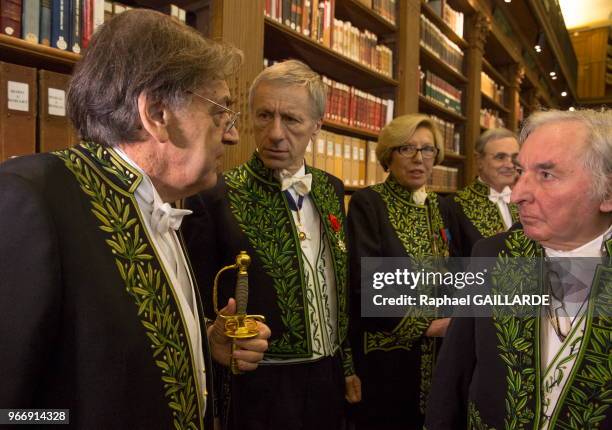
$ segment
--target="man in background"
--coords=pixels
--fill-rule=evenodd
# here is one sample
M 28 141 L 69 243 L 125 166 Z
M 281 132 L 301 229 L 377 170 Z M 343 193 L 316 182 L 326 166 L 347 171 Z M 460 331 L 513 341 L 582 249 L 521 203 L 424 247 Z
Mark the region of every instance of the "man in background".
M 516 135 L 503 127 L 486 131 L 480 137 L 475 148 L 479 176 L 474 182 L 452 196 L 448 198 L 454 226 L 452 230 L 453 240 L 460 256 L 469 257 L 472 249 L 476 242 L 483 238 L 508 230 L 514 222 L 518 221 L 518 211 L 516 206 L 510 203 L 511 189 L 517 177 L 513 161 L 518 154 L 519 146 Z

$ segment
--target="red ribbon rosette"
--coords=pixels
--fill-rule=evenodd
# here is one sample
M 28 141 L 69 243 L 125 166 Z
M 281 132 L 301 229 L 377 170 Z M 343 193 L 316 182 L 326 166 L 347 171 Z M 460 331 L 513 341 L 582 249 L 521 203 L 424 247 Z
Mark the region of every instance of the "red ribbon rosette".
M 335 232 L 339 232 L 340 228 L 341 228 L 340 223 L 336 217 L 332 214 L 329 214 L 328 217 L 331 226 L 334 231 Z

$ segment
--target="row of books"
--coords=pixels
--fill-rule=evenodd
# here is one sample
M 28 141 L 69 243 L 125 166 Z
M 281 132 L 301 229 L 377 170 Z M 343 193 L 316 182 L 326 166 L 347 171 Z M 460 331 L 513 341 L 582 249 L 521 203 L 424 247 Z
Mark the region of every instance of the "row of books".
M 327 87 L 327 105 L 325 118 L 331 121 L 348 125 L 367 130 L 377 132 L 393 119 L 394 103 L 393 99 L 384 99 L 380 98 L 351 86 L 337 82 L 327 77 L 323 76 L 323 81 Z
M 352 25 L 351 22 L 334 19 L 332 43 L 332 50 L 352 59 L 389 77 L 393 76 L 393 53 L 391 49 L 384 45 L 378 44 L 378 38 L 375 34 L 367 30 L 362 31 Z
M 431 52 L 459 73 L 462 73 L 464 54 L 460 47 L 453 42 L 437 27 L 428 19 L 423 15 L 421 15 L 420 38 L 420 44 Z
M 0 28 L 3 33 L 34 43 L 79 53 L 87 46 L 94 31 L 104 20 L 104 0 L 2 0 L 0 12 Z
M 335 133 L 322 129 L 318 134 L 315 142 L 309 143 L 306 152 L 306 163 L 310 165 L 323 170 L 343 180 L 345 186 L 362 187 L 384 181 L 385 173 L 376 159 L 375 152 L 377 143 Z
M 498 128 L 505 127 L 505 122 L 500 116 L 499 111 L 492 109 L 480 109 L 480 126 L 491 129 L 492 128 Z
M 0 162 L 13 157 L 30 154 L 37 152 L 46 152 L 65 148 L 71 146 L 77 142 L 76 134 L 72 128 L 66 110 L 66 94 L 70 76 L 66 75 L 3 62 L 0 62 L 0 85 L 3 89 L 0 93 Z
M 361 31 L 350 23 L 341 21 L 334 18 L 334 8 L 335 0 L 266 0 L 264 12 L 266 16 L 322 44 L 328 48 L 348 57 L 374 70 L 391 77 L 393 66 L 393 53 L 388 47 L 378 44 L 376 35 L 368 31 Z
M 505 87 L 502 85 L 495 82 L 486 72 L 482 71 L 481 74 L 481 91 L 489 97 L 503 105 L 504 101 Z
M 452 30 L 460 37 L 463 37 L 464 23 L 464 14 L 461 12 L 455 10 L 450 6 L 446 0 L 427 0 L 427 5 L 433 10 L 435 14 L 442 18 L 443 21 L 447 23 Z
M 456 131 L 456 126 L 453 122 L 446 121 L 434 115 L 430 115 L 431 120 L 433 121 L 441 135 L 444 143 L 445 152 L 449 153 L 461 154 L 460 132 Z
M 421 72 L 421 75 L 419 85 L 419 92 L 428 99 L 444 107 L 452 110 L 460 114 L 462 113 L 461 105 L 462 91 L 458 89 L 448 82 L 429 71 Z
M 455 192 L 458 187 L 458 177 L 459 173 L 458 168 L 443 166 L 434 166 L 433 169 L 432 174 L 428 181 L 429 186 L 436 191 L 447 192 Z
M 396 0 L 359 0 L 360 3 L 371 9 L 391 24 L 395 25 L 396 21 Z
M 112 16 L 130 9 L 127 5 L 106 0 L 1 0 L 0 17 L 0 28 L 2 33 L 34 43 L 80 54 L 88 45 L 92 35 L 98 27 Z M 162 10 L 184 22 L 186 18 L 186 11 L 170 3 Z
M 268 17 L 276 21 L 289 27 L 297 32 L 313 39 L 318 42 L 330 47 L 331 45 L 333 21 L 333 0 L 265 0 L 264 14 Z

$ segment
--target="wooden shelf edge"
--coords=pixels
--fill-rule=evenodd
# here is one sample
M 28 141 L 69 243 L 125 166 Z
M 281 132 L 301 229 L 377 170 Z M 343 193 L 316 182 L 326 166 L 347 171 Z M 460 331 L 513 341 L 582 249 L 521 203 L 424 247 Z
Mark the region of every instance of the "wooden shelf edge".
M 445 162 L 448 158 L 448 160 L 462 161 L 466 160 L 466 157 L 467 156 L 448 151 L 445 151 L 444 158 Z
M 490 105 L 492 105 L 497 109 L 506 114 L 507 114 L 511 111 L 509 109 L 498 102 L 483 92 L 481 90 L 481 97 Z
M 294 40 L 306 45 L 313 49 L 315 49 L 322 53 L 342 62 L 347 66 L 369 75 L 373 78 L 376 79 L 385 85 L 397 87 L 399 84 L 397 80 L 378 72 L 341 54 L 310 38 L 299 33 L 269 17 L 265 16 L 264 19 L 264 24 L 269 26 L 281 32 Z
M 358 10 L 363 14 L 368 16 L 368 17 L 376 22 L 376 27 L 385 30 L 380 34 L 389 33 L 393 33 L 397 32 L 398 28 L 396 23 L 392 23 L 376 12 L 372 8 L 368 8 L 367 6 L 356 0 L 337 0 L 336 7 L 342 2 L 346 4 L 347 7 L 352 7 Z M 374 30 L 372 27 L 368 30 Z
M 434 70 L 431 71 L 442 75 L 446 74 L 448 76 L 440 76 L 445 79 L 445 80 L 455 81 L 451 83 L 468 84 L 468 78 L 447 64 L 426 47 L 420 43 L 420 53 L 427 57 L 426 62 L 430 63 L 432 62 L 436 64 L 436 67 L 440 67 L 444 72 L 440 73 Z M 423 61 L 420 61 L 421 66 L 423 66 Z M 448 78 L 449 75 L 451 79 Z
M 352 126 L 327 119 L 324 119 L 323 123 L 323 127 L 331 129 L 333 131 L 338 131 L 373 139 L 378 139 L 378 132 L 373 131 Z
M 0 34 L 0 51 L 5 50 L 11 51 L 18 54 L 27 56 L 54 63 L 58 63 L 67 66 L 73 66 L 78 62 L 81 57 L 80 55 L 72 52 L 69 52 L 39 44 L 34 44 L 18 38 L 2 34 Z
M 489 75 L 493 75 L 491 76 L 498 84 L 502 84 L 507 88 L 511 87 L 509 82 L 500 72 L 495 69 L 493 65 L 486 60 L 487 59 L 483 57 L 482 62 L 483 60 L 483 68 L 485 72 Z
M 437 15 L 429 5 L 422 0 L 421 5 L 421 9 L 425 12 L 424 15 L 436 25 L 447 37 L 461 48 L 464 49 L 468 48 L 468 43 L 453 30 L 442 18 Z
M 466 117 L 431 100 L 427 98 L 423 95 L 419 93 L 419 103 L 420 103 L 432 109 L 436 110 L 441 113 L 441 114 L 451 118 L 455 121 L 464 122 L 468 119 Z
M 580 98 L 576 100 L 576 104 L 581 105 L 608 105 L 608 107 L 612 107 L 612 96 L 603 96 L 605 97 L 591 98 Z

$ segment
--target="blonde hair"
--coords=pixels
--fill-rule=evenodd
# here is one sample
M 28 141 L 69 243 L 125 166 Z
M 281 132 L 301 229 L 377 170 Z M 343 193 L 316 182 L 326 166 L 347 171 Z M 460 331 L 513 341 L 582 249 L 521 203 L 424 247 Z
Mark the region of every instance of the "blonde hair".
M 307 90 L 312 102 L 312 108 L 313 119 L 317 120 L 323 118 L 325 112 L 326 102 L 326 88 L 319 74 L 313 71 L 309 66 L 302 62 L 297 60 L 287 60 L 273 65 L 264 69 L 254 80 L 249 91 L 249 105 L 253 107 L 253 99 L 255 91 L 259 84 L 266 82 L 274 84 L 287 86 L 294 85 L 304 86 Z
M 393 149 L 405 145 L 418 128 L 424 127 L 432 132 L 434 139 L 434 144 L 438 151 L 435 160 L 435 164 L 440 164 L 444 158 L 444 146 L 442 136 L 431 119 L 425 115 L 421 114 L 410 114 L 401 116 L 394 119 L 382 129 L 379 135 L 376 153 L 377 158 L 382 167 L 387 171 L 390 163 Z

